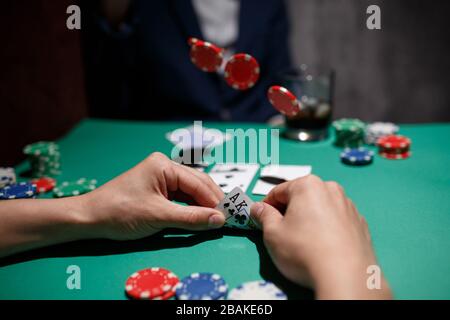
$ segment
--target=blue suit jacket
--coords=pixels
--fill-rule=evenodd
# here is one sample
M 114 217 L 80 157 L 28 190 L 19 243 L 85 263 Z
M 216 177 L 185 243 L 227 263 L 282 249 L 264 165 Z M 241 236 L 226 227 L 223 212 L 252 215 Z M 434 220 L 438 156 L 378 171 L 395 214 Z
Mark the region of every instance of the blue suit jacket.
M 129 16 L 127 28 L 118 33 L 110 30 L 107 23 L 98 15 L 93 1 L 82 2 L 84 49 L 86 68 L 88 94 L 92 116 L 120 118 L 163 120 L 219 120 L 242 121 L 265 121 L 276 113 L 266 98 L 266 92 L 269 86 L 275 84 L 277 73 L 290 67 L 288 43 L 288 24 L 284 0 L 241 0 L 239 35 L 235 48 L 237 52 L 244 52 L 252 55 L 259 61 L 261 69 L 261 78 L 255 87 L 246 91 L 237 91 L 229 87 L 221 76 L 202 72 L 191 63 L 187 39 L 191 36 L 203 39 L 194 9 L 190 0 L 135 0 Z

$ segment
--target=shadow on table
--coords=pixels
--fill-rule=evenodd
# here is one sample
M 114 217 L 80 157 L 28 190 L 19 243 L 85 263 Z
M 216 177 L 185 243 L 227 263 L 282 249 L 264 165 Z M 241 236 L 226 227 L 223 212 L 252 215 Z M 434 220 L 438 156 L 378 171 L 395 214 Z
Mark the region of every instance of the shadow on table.
M 33 250 L 0 259 L 0 267 L 38 259 L 71 257 L 84 256 L 100 256 L 145 251 L 153 251 L 165 249 L 176 248 L 190 247 L 206 241 L 216 240 L 226 236 L 233 236 L 246 237 L 256 245 L 260 258 L 260 274 L 264 279 L 275 283 L 287 293 L 290 299 L 313 299 L 313 294 L 311 290 L 300 287 L 286 279 L 277 269 L 273 263 L 264 245 L 260 232 L 223 228 L 225 229 L 197 232 L 193 232 L 176 229 L 167 229 L 150 237 L 142 239 L 130 241 L 94 240 L 77 241 Z
M 278 270 L 272 261 L 267 251 L 260 233 L 250 233 L 246 235 L 248 239 L 254 243 L 256 247 L 260 257 L 260 273 L 263 279 L 270 281 L 274 283 L 279 287 L 288 295 L 289 299 L 304 300 L 310 300 L 314 299 L 314 294 L 312 290 L 298 285 L 292 282 L 283 276 Z
M 146 251 L 153 251 L 165 249 L 176 248 L 190 247 L 203 242 L 221 238 L 223 234 L 220 230 L 216 230 L 199 232 L 193 232 L 174 229 L 169 229 L 149 237 L 137 240 L 125 241 L 101 240 L 87 240 L 71 242 L 33 250 L 0 259 L 0 267 L 37 259 L 70 257 L 85 256 L 99 256 L 119 254 Z

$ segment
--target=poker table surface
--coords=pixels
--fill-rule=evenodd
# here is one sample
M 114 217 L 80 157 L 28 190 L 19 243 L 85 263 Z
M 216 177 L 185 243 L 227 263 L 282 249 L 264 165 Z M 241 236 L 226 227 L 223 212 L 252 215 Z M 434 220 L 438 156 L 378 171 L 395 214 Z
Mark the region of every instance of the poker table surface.
M 340 150 L 332 145 L 333 137 L 321 142 L 303 143 L 280 139 L 280 164 L 312 165 L 313 173 L 325 180 L 333 180 L 339 182 L 367 220 L 378 259 L 397 299 L 450 299 L 450 124 L 428 124 L 424 125 L 401 125 L 401 133 L 411 138 L 413 155 L 410 159 L 396 161 L 375 157 L 373 164 L 365 167 L 344 166 L 339 159 Z M 313 293 L 288 281 L 277 271 L 265 249 L 260 232 L 224 229 L 194 233 L 180 230 L 167 230 L 157 235 L 136 241 L 120 242 L 105 240 L 90 240 L 73 242 L 35 250 L 0 259 L 0 299 L 126 299 L 124 284 L 128 276 L 137 270 L 153 266 L 166 267 L 182 277 L 194 272 L 214 272 L 223 276 L 231 288 L 242 282 L 263 279 L 273 281 L 286 291 L 290 299 L 313 299 Z M 173 146 L 165 137 L 166 133 L 190 123 L 135 122 L 85 119 L 59 141 L 62 157 L 63 174 L 57 180 L 73 180 L 81 177 L 94 178 L 102 184 L 133 166 L 151 153 L 157 151 L 170 155 Z M 68 266 L 79 266 L 81 273 L 81 289 L 69 290 L 66 283 Z M 269 128 L 261 124 L 229 123 L 207 123 L 203 126 L 223 130 L 233 128 Z M 26 176 L 28 165 L 25 161 L 16 168 L 18 173 Z M 254 201 L 263 197 L 251 195 L 256 177 L 247 192 Z

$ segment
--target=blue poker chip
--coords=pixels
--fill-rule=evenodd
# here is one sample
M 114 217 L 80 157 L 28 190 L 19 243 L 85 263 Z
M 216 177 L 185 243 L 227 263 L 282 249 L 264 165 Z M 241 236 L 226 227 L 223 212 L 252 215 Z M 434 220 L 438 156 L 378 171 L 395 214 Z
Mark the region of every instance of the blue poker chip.
M 31 183 L 23 182 L 21 183 L 15 184 L 7 186 L 1 189 L 0 190 L 0 200 L 17 199 L 22 199 L 31 198 L 35 197 L 36 193 L 36 186 Z
M 182 279 L 177 286 L 176 291 L 176 295 L 179 300 L 220 300 L 225 299 L 228 292 L 228 286 L 225 281 L 220 275 L 212 273 L 194 273 Z
M 359 147 L 361 148 L 350 149 L 348 148 L 343 151 L 340 156 L 342 162 L 346 164 L 353 165 L 367 165 L 373 162 L 374 152 L 369 150 L 365 148 Z

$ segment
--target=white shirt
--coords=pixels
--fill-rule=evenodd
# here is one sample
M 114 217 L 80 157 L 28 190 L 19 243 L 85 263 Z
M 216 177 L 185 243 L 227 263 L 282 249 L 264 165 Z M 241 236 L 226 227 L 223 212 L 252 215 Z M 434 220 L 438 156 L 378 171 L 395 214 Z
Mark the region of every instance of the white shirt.
M 206 41 L 213 43 L 221 47 L 227 48 L 234 45 L 237 40 L 239 31 L 239 22 L 240 0 L 192 0 L 193 7 L 197 15 L 202 33 Z

